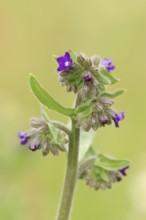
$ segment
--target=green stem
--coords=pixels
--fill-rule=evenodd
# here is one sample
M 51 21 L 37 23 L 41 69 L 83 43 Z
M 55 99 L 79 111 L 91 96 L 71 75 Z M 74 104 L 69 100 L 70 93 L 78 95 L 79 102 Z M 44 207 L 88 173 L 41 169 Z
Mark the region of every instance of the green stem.
M 79 146 L 79 128 L 78 130 L 75 126 L 75 122 L 76 121 L 72 120 L 72 128 L 71 133 L 69 137 L 69 144 L 68 157 L 66 173 L 63 191 L 60 204 L 59 209 L 56 220 L 68 220 L 69 218 L 74 193 L 77 177 L 78 162 Z
M 69 136 L 70 136 L 71 132 L 69 128 L 66 127 L 66 126 L 59 122 L 55 121 L 51 121 L 51 123 L 57 127 L 59 129 L 63 131 Z

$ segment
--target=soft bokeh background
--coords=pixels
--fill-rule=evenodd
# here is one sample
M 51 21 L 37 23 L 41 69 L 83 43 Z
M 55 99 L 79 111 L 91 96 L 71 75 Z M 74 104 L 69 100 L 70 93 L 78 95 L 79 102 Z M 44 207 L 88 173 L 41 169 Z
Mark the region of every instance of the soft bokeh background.
M 87 220 L 106 219 L 111 220 L 115 219 L 122 220 L 142 220 L 146 219 L 146 145 L 145 124 L 146 100 L 145 96 L 146 90 L 146 68 L 145 64 L 146 60 L 146 0 L 125 0 L 121 1 L 113 0 L 76 0 L 72 1 L 66 0 L 55 1 L 47 0 L 12 0 L 0 1 L 0 219 L 5 220 L 41 220 L 54 220 L 56 209 L 62 186 L 62 182 L 66 158 L 63 153 L 58 157 L 50 156 L 43 158 L 39 152 L 33 153 L 19 146 L 19 141 L 16 136 L 17 131 L 27 129 L 29 125 L 28 120 L 30 116 L 39 116 L 39 106 L 37 102 L 30 91 L 28 83 L 28 76 L 30 72 L 34 73 L 51 94 L 66 106 L 71 106 L 74 96 L 73 94 L 67 94 L 57 81 L 59 76 L 55 73 L 56 65 L 52 58 L 52 54 L 62 55 L 69 47 L 78 52 L 82 51 L 89 55 L 97 54 L 103 57 L 112 57 L 117 69 L 112 73 L 122 80 L 112 88 L 125 87 L 129 92 L 118 98 L 116 105 L 117 111 L 126 111 L 126 117 L 124 121 L 120 123 L 121 127 L 117 130 L 113 125 L 99 131 L 94 141 L 94 145 L 97 150 L 113 155 L 120 159 L 128 158 L 132 160 L 131 169 L 128 170 L 128 177 L 124 178 L 124 181 L 118 184 L 114 184 L 112 190 L 96 192 L 89 188 L 82 182 L 78 182 L 72 215 L 72 220 Z M 50 112 L 50 117 L 58 119 L 67 123 L 67 119 L 56 113 Z

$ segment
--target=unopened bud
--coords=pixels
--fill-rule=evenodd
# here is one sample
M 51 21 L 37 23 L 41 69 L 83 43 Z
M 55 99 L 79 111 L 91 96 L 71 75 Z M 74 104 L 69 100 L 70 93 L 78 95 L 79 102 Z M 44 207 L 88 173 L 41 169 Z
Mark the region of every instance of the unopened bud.
M 79 64 L 83 67 L 84 67 L 85 63 L 85 58 L 83 54 L 79 54 L 77 57 L 77 60 Z
M 42 144 L 42 155 L 45 156 L 49 153 L 50 149 L 50 144 L 48 139 L 46 140 L 44 140 Z
M 60 153 L 59 152 L 58 150 L 59 150 L 57 145 L 53 144 L 52 146 L 51 144 L 50 150 L 53 155 L 56 156 Z
M 99 115 L 99 120 L 104 124 L 106 124 L 109 120 L 106 114 L 102 113 Z
M 98 67 L 98 66 L 100 62 L 100 58 L 97 56 L 95 55 L 91 57 L 91 60 L 94 67 Z
M 90 82 L 92 80 L 92 76 L 90 72 L 85 72 L 84 77 L 84 81 L 86 82 Z
M 92 65 L 91 59 L 87 58 L 85 62 L 85 68 L 86 70 L 90 70 L 90 69 Z
M 93 129 L 93 130 L 97 130 L 98 126 L 99 128 L 99 123 L 98 118 L 96 114 L 92 114 L 91 119 L 91 125 Z
M 30 121 L 30 125 L 35 128 L 37 128 L 41 126 L 45 125 L 45 122 L 43 118 L 31 118 Z
M 88 120 L 86 121 L 82 124 L 83 131 L 84 130 L 85 131 L 89 131 L 90 127 L 91 127 L 89 123 L 88 124 Z

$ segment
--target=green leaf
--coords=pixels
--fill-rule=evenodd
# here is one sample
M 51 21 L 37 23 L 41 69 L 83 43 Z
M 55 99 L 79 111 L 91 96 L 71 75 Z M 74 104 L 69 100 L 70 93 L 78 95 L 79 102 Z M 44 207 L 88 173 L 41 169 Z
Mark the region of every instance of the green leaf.
M 111 81 L 100 72 L 98 72 L 96 76 L 96 77 L 99 82 L 104 84 L 105 85 L 110 85 L 111 83 Z
M 77 61 L 77 54 L 73 51 L 70 49 L 68 49 L 68 51 L 70 55 L 73 62 L 76 63 Z
M 95 163 L 96 166 L 103 168 L 110 171 L 116 170 L 116 171 L 120 170 L 129 165 L 130 161 L 126 160 L 117 160 L 109 158 L 102 154 L 99 154 L 97 157 L 97 159 Z
M 109 175 L 108 171 L 104 169 L 100 169 L 100 173 L 99 176 L 102 181 L 108 182 L 109 180 Z
M 80 69 L 76 71 L 71 74 L 68 74 L 68 76 L 66 76 L 66 78 L 68 81 L 70 83 L 78 81 L 81 79 L 82 79 L 81 74 L 82 74 L 84 70 L 82 69 Z
M 116 90 L 116 91 L 111 93 L 105 92 L 101 93 L 100 97 L 101 96 L 104 97 L 102 96 L 110 98 L 114 98 L 124 93 L 125 92 L 127 91 L 123 89 L 118 89 L 120 90 Z
M 110 83 L 109 84 L 113 84 L 119 81 L 119 80 L 113 77 L 113 75 L 111 75 L 111 73 L 107 72 L 104 68 L 101 67 L 99 71 L 99 73 L 104 77 L 109 80 Z M 108 84 L 107 85 L 108 85 Z
M 91 100 L 88 100 L 79 106 L 75 112 L 76 113 L 80 113 L 86 111 L 88 109 L 90 109 L 91 105 L 94 101 L 94 99 L 89 99 Z
M 64 115 L 69 116 L 73 116 L 75 111 L 75 109 L 70 108 L 66 108 L 64 107 L 51 97 L 47 92 L 40 84 L 36 78 L 31 74 L 30 75 L 30 85 L 33 92 L 39 101 L 41 103 L 49 109 L 52 110 L 56 111 Z

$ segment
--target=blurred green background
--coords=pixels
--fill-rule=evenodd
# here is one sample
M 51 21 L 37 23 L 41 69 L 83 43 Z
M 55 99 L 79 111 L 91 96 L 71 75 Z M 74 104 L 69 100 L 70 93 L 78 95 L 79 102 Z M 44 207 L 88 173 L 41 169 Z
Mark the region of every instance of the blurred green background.
M 30 72 L 34 73 L 45 87 L 49 90 L 51 94 L 66 106 L 71 106 L 74 98 L 74 94 L 67 94 L 58 82 L 58 77 L 55 72 L 57 66 L 52 57 L 53 54 L 62 55 L 69 47 L 78 52 L 84 52 L 88 55 L 98 54 L 102 57 L 112 57 L 116 69 L 113 74 L 122 80 L 112 88 L 126 88 L 129 92 L 118 98 L 115 106 L 118 111 L 125 111 L 126 117 L 124 121 L 120 123 L 120 129 L 110 126 L 100 130 L 97 134 L 94 143 L 95 148 L 99 151 L 113 155 L 120 159 L 132 159 L 131 169 L 128 170 L 128 175 L 120 184 L 114 184 L 112 190 L 102 191 L 96 192 L 86 186 L 84 182 L 78 182 L 72 215 L 72 220 L 87 220 L 91 219 L 110 220 L 116 219 L 121 220 L 146 220 L 146 139 L 145 130 L 146 100 L 145 96 L 146 90 L 146 68 L 145 64 L 146 60 L 146 0 L 125 0 L 121 1 L 113 0 L 92 0 L 88 1 L 78 0 L 71 1 L 63 0 L 58 1 L 44 0 L 27 0 L 23 1 L 19 0 L 1 0 L 0 3 L 0 219 L 5 220 L 54 220 L 55 214 L 62 187 L 62 183 L 66 161 L 66 157 L 63 153 L 58 157 L 50 156 L 43 158 L 39 152 L 33 153 L 19 146 L 19 141 L 17 137 L 18 130 L 26 130 L 29 126 L 29 117 L 34 116 L 39 116 L 39 106 L 37 102 L 30 91 L 28 83 L 28 76 Z M 58 119 L 65 123 L 68 122 L 66 118 L 56 113 L 50 112 L 50 117 L 54 119 Z

